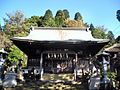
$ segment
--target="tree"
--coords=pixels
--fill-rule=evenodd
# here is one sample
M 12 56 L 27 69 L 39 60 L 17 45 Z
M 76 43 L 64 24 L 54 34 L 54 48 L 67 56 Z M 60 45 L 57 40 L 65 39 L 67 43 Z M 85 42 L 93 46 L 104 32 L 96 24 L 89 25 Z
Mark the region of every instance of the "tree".
M 89 24 L 88 23 L 84 23 L 84 26 L 89 28 Z
M 110 41 L 111 44 L 115 43 L 114 33 L 113 35 L 112 31 L 108 31 L 107 37 Z
M 77 27 L 76 21 L 74 20 L 66 19 L 64 23 L 65 27 Z
M 45 13 L 44 17 L 42 19 L 42 26 L 45 27 L 50 27 L 48 26 L 53 27 L 55 26 L 55 21 L 53 17 L 52 11 L 48 9 Z
M 29 27 L 32 26 L 39 26 L 40 24 L 40 17 L 38 16 L 31 16 L 31 17 L 27 19 L 28 18 L 25 19 L 24 24 Z
M 0 31 L 2 31 L 2 27 L 0 23 Z
M 10 47 L 11 43 L 6 34 L 2 31 L 0 31 L 0 49 L 3 48 L 5 48 Z
M 119 35 L 116 39 L 116 42 L 119 43 L 120 43 L 120 37 Z
M 5 32 L 9 37 L 10 38 L 14 36 L 22 36 L 27 35 L 28 31 L 29 30 L 25 28 L 27 28 L 24 23 L 25 17 L 24 19 L 24 14 L 20 11 L 15 11 L 17 12 L 10 14 L 12 13 L 6 13 L 7 17 L 8 18 L 4 18 L 5 24 L 4 28 Z
M 14 62 L 18 63 L 18 59 L 19 61 L 20 57 L 23 61 L 23 66 L 26 66 L 27 62 L 27 56 L 18 48 L 14 45 L 13 44 L 10 48 L 10 52 L 11 51 L 8 56 L 8 58 L 12 64 Z
M 82 17 L 80 13 L 79 12 L 75 13 L 74 21 L 75 20 L 77 25 L 75 26 L 80 27 L 85 27 L 85 25 L 82 19 Z
M 116 15 L 119 22 L 120 22 L 120 10 L 117 10 Z
M 64 26 L 64 22 L 65 18 L 64 12 L 62 10 L 58 10 L 55 16 L 55 22 L 57 27 L 61 27 Z
M 77 21 L 75 20 L 66 19 L 64 22 L 64 26 L 67 27 L 79 27 L 84 28 L 85 26 L 85 24 L 80 20 Z
M 9 19 L 5 18 L 4 17 L 4 21 L 9 24 L 18 26 L 22 25 L 22 24 L 24 20 L 24 14 L 20 11 L 15 11 L 17 12 L 10 14 L 12 13 L 6 13 L 6 14 L 8 18 Z
M 28 28 L 24 23 L 25 17 L 24 19 L 24 14 L 20 11 L 16 11 L 16 12 L 12 14 L 8 13 L 6 14 L 7 16 L 7 18 L 4 18 L 5 23 L 4 30 L 5 34 L 9 37 L 7 38 L 11 38 L 15 36 L 26 36 L 28 32 L 29 29 Z M 9 59 L 12 63 L 13 61 L 17 62 L 19 56 L 19 59 L 21 57 L 25 57 L 25 54 L 22 53 L 21 55 L 21 51 L 19 49 L 15 48 L 15 46 L 16 45 L 12 44 L 9 46 L 11 53 L 10 51 L 9 58 Z M 25 63 L 27 59 L 23 59 L 24 61 Z
M 106 29 L 102 26 L 98 26 L 100 27 L 96 27 L 95 30 L 94 30 L 91 32 L 94 38 L 102 39 L 106 39 L 106 33 L 105 35 Z
M 66 19 L 70 18 L 69 11 L 66 9 L 64 9 L 63 12 L 65 16 L 65 20 Z
M 89 30 L 91 31 L 95 30 L 94 26 L 91 22 Z
M 82 17 L 80 13 L 78 11 L 75 15 L 74 20 L 82 20 Z
M 49 9 L 47 10 L 46 11 L 44 17 L 44 19 L 53 18 L 53 15 L 51 10 Z

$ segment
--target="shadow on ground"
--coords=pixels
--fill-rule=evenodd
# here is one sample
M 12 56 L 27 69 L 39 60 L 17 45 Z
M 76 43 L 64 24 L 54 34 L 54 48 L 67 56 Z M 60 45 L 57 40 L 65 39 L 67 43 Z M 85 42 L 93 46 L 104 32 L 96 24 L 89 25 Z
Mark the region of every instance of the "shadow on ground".
M 58 76 L 53 76 L 55 75 L 51 76 L 45 76 L 49 79 L 48 77 L 53 78 L 53 77 L 57 77 L 57 80 L 53 79 L 54 80 L 42 80 L 44 81 L 36 80 L 38 81 L 32 80 L 28 80 L 25 82 L 20 83 L 14 88 L 6 88 L 6 90 L 88 90 L 88 86 L 86 82 L 81 82 L 84 80 L 81 80 L 75 81 L 71 79 L 71 75 L 69 80 L 69 76 L 66 76 L 67 79 L 65 79 L 65 74 L 64 76 L 63 74 L 64 78 L 62 81 L 60 77 L 59 79 Z M 62 75 L 59 76 L 62 77 Z

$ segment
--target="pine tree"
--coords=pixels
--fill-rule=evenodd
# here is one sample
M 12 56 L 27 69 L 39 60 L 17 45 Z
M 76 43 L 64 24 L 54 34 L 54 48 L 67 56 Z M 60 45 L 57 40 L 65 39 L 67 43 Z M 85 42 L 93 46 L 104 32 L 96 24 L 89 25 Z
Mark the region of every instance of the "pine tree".
M 74 20 L 82 20 L 82 17 L 80 13 L 78 11 L 75 15 Z
M 91 31 L 95 30 L 94 26 L 91 22 L 89 30 Z
M 66 9 L 64 9 L 63 12 L 65 16 L 65 20 L 66 19 L 70 18 L 69 11 Z
M 53 16 L 52 11 L 48 9 L 45 13 L 45 15 L 43 17 L 42 22 L 42 26 L 45 27 L 50 27 L 48 26 L 53 27 L 55 26 L 55 22 Z
M 62 10 L 58 10 L 56 14 L 55 19 L 56 26 L 61 27 L 64 25 L 65 16 L 63 11 Z

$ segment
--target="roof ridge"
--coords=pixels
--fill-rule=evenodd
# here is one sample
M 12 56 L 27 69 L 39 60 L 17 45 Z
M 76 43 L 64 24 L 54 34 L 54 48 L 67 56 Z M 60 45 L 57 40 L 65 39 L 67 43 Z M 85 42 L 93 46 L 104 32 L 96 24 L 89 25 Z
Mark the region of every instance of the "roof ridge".
M 43 29 L 48 30 L 46 29 L 53 30 L 57 30 L 55 29 L 60 30 L 89 30 L 85 27 L 80 28 L 82 27 L 33 27 L 32 25 L 31 29 L 33 30 L 38 29 Z

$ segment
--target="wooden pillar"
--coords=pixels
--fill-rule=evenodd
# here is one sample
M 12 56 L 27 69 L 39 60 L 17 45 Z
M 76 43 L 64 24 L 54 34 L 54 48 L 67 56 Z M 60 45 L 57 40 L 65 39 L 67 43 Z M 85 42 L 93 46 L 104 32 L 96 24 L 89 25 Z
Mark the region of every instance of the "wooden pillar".
M 93 63 L 92 64 L 91 54 L 89 54 L 89 74 L 92 75 Z
M 43 69 L 42 65 L 43 61 L 43 53 L 41 53 L 40 66 L 40 80 L 44 79 L 42 78 L 43 74 Z
M 75 57 L 75 61 L 74 74 L 74 80 L 76 80 L 77 76 L 77 66 L 78 56 L 76 52 Z

